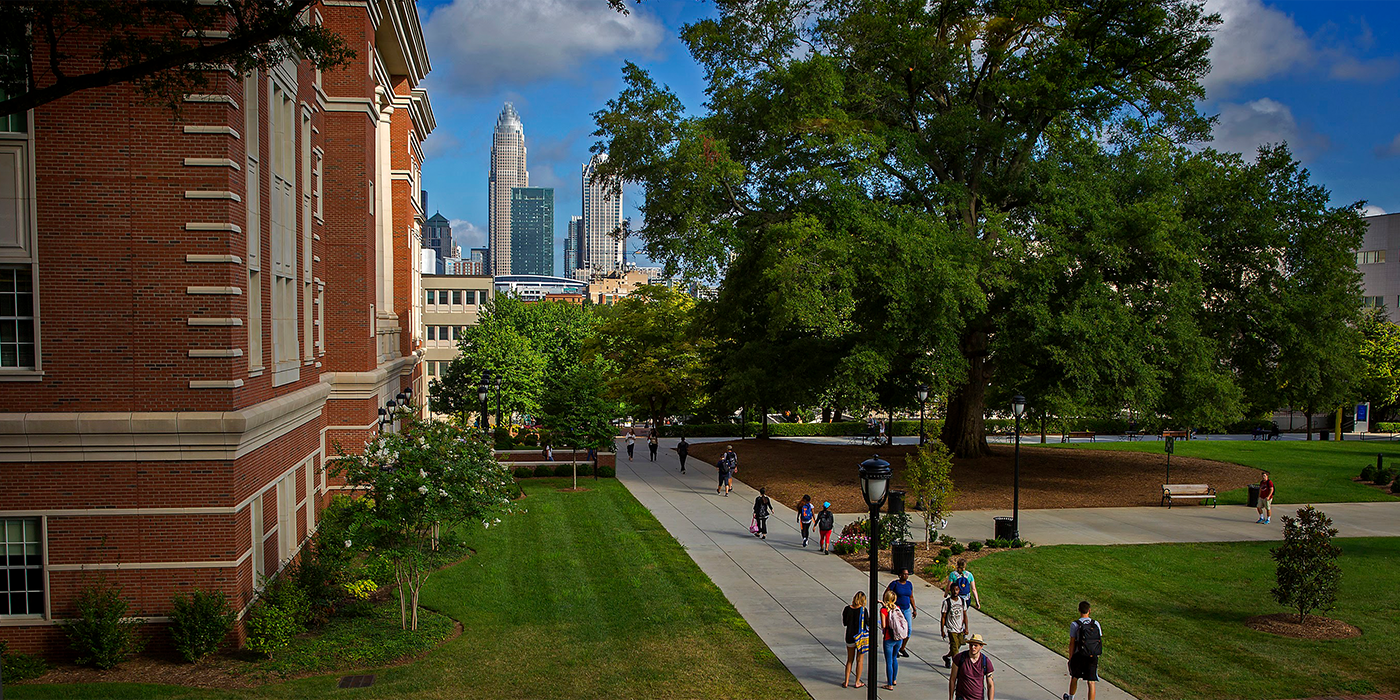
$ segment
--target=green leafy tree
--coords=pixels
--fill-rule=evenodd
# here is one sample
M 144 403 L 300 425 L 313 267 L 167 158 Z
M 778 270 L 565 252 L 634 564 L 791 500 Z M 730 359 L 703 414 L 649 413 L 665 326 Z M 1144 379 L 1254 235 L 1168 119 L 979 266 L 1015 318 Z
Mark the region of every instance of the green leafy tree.
M 1270 551 L 1276 563 L 1276 585 L 1271 592 L 1279 604 L 1298 611 L 1300 624 L 1304 623 L 1309 612 L 1316 609 L 1329 610 L 1335 602 L 1341 580 L 1341 569 L 1337 562 L 1342 550 L 1331 541 L 1339 533 L 1328 516 L 1310 505 L 1297 511 L 1297 518 L 1284 516 L 1284 543 Z
M 562 374 L 554 376 L 550 381 L 541 403 L 541 420 L 545 429 L 575 451 L 579 448 L 600 450 L 612 445 L 615 433 L 611 423 L 617 416 L 617 402 L 607 398 L 605 382 L 602 370 L 593 360 L 581 359 Z M 577 489 L 577 466 L 575 463 L 573 477 Z M 576 454 L 571 456 L 571 461 L 576 461 Z
M 1359 390 L 1360 395 L 1372 403 L 1373 420 L 1378 420 L 1394 411 L 1394 407 L 1400 403 L 1400 326 L 1390 322 L 1384 309 L 1377 308 L 1366 313 L 1358 326 L 1361 337 L 1360 358 L 1362 368 Z
M 404 430 L 399 433 L 384 433 L 369 441 L 361 454 L 340 454 L 332 463 L 332 473 L 344 479 L 347 487 L 364 495 L 346 505 L 345 547 L 373 548 L 393 562 L 401 607 L 401 623 L 404 629 L 418 629 L 418 598 L 423 584 L 432 571 L 439 536 L 469 522 L 481 521 L 484 528 L 500 521 L 498 516 L 509 512 L 516 485 L 509 471 L 495 460 L 491 448 L 479 432 L 463 430 L 447 422 L 418 420 L 404 411 Z
M 25 57 L 21 60 L 0 61 L 0 115 L 18 114 L 80 91 L 130 82 L 147 98 L 177 110 L 185 94 L 207 91 L 211 66 L 226 64 L 240 74 L 256 69 L 264 70 L 289 58 L 306 58 L 323 71 L 347 64 L 356 54 L 344 38 L 325 27 L 310 22 L 307 13 L 316 0 L 229 0 L 213 3 L 191 0 L 56 0 L 0 2 L 0 56 Z
M 1124 0 L 1109 10 L 1092 1 L 942 1 L 744 2 L 718 1 L 719 17 L 688 24 L 681 34 L 707 75 L 707 113 L 690 117 L 676 97 L 630 63 L 623 71 L 627 86 L 597 117 L 607 174 L 643 184 L 645 228 L 639 233 L 652 257 L 703 275 L 763 254 L 778 240 L 782 285 L 770 285 L 769 303 L 779 305 L 777 332 L 794 328 L 812 335 L 837 334 L 844 342 L 829 365 L 851 385 L 886 384 L 875 398 L 882 404 L 911 395 L 915 377 L 934 377 L 950 389 L 943 439 L 959 456 L 978 456 L 988 451 L 983 434 L 984 392 L 995 376 L 991 345 L 1015 299 L 1006 292 L 1031 239 L 1027 205 L 1035 199 L 1039 165 L 1055 140 L 1111 133 L 1130 118 L 1156 133 L 1183 140 L 1204 138 L 1208 124 L 1195 110 L 1215 18 L 1188 0 Z
M 906 465 L 903 474 L 909 496 L 915 498 L 925 525 L 926 545 L 931 541 L 932 525 L 947 517 L 957 494 L 952 477 L 952 455 L 945 445 L 937 439 L 931 439 L 919 448 L 915 454 L 906 457 Z
M 609 366 L 606 380 L 609 396 L 641 410 L 655 422 L 664 416 L 688 410 L 700 393 L 701 374 L 700 343 L 694 334 L 695 303 L 692 298 L 672 288 L 658 285 L 644 285 L 606 311 L 596 334 L 586 344 L 588 357 L 599 358 Z

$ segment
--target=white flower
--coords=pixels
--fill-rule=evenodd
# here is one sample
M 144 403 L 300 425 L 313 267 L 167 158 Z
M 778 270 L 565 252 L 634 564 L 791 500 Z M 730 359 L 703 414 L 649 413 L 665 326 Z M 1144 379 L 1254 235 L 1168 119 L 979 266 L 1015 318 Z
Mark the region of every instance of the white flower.
M 494 521 L 495 524 L 498 524 L 502 521 L 498 518 L 497 517 Z
M 349 549 L 352 545 L 352 541 L 348 539 L 344 541 L 344 546 Z
M 419 494 L 426 494 L 428 491 L 428 487 L 425 485 L 418 487 Z
M 490 523 L 483 521 L 483 527 L 485 528 L 489 528 Z
M 420 478 L 427 478 L 428 476 L 426 470 L 422 469 L 421 468 L 419 472 Z
M 387 500 L 394 500 L 395 496 L 392 492 L 387 494 L 386 499 Z
M 448 493 L 444 490 L 443 489 L 439 489 L 439 495 L 443 497 L 447 497 Z

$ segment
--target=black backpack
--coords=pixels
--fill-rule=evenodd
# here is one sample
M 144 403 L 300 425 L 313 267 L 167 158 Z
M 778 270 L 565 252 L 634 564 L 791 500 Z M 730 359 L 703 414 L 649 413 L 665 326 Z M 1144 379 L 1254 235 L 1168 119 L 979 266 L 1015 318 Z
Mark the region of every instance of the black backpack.
M 1078 651 L 1092 657 L 1099 657 L 1102 653 L 1102 639 L 1100 626 L 1089 617 L 1085 620 L 1081 620 L 1078 629 Z

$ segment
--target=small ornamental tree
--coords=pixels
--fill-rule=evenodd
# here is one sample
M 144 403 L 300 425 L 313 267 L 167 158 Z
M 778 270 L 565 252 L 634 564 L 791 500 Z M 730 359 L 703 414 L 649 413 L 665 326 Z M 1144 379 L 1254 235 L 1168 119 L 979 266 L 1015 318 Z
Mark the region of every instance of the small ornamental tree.
M 437 548 L 439 535 L 471 521 L 480 520 L 485 528 L 510 510 L 515 487 L 511 473 L 495 460 L 488 439 L 479 431 L 467 431 L 446 422 L 421 420 L 405 413 L 403 432 L 382 434 L 369 441 L 361 454 L 339 454 L 331 470 L 363 497 L 354 500 L 348 508 L 345 547 L 374 548 L 392 560 L 399 589 L 402 628 L 418 630 L 418 595 L 433 566 L 432 552 Z
M 610 400 L 604 395 L 605 387 L 601 369 L 596 361 L 586 359 L 577 363 L 565 373 L 551 381 L 541 402 L 541 419 L 545 428 L 555 435 L 576 453 L 570 455 L 573 465 L 573 486 L 577 489 L 577 471 L 576 450 L 581 447 L 598 450 L 612 445 L 616 432 L 610 423 L 616 416 L 616 402 Z
M 1279 604 L 1298 610 L 1300 625 L 1304 622 L 1308 613 L 1315 609 L 1329 610 L 1335 601 L 1340 583 L 1341 571 L 1336 561 L 1342 550 L 1331 542 L 1338 532 L 1332 525 L 1332 519 L 1310 505 L 1298 511 L 1298 518 L 1284 517 L 1284 543 L 1270 551 L 1277 564 L 1276 575 L 1277 584 L 1271 592 Z
M 904 475 L 909 495 L 915 498 L 917 509 L 924 520 L 927 546 L 931 539 L 932 524 L 946 517 L 957 494 L 952 477 L 952 454 L 940 440 L 930 438 L 914 455 L 906 457 Z

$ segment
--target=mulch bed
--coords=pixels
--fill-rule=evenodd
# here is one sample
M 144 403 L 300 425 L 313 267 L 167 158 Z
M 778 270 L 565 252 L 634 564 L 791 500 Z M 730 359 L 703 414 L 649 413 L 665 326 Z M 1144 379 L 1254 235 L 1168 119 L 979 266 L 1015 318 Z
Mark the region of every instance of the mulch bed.
M 910 575 L 924 577 L 924 572 L 944 547 L 936 543 L 928 547 L 921 542 L 916 544 L 915 557 L 915 567 Z M 950 556 L 948 566 L 951 571 L 958 560 L 966 560 L 971 570 L 971 563 L 979 559 L 1000 552 L 1011 551 L 1007 549 L 984 548 L 976 552 L 965 550 L 962 554 Z M 851 554 L 837 555 L 860 571 L 869 572 L 869 555 L 867 550 Z M 880 571 L 889 572 L 892 565 L 892 555 L 890 550 L 880 550 Z M 941 589 L 946 586 L 946 577 L 931 582 Z
M 738 456 L 738 479 L 755 488 L 766 487 L 769 496 L 794 508 L 804 494 L 811 494 L 815 502 L 831 501 L 835 512 L 854 513 L 866 511 L 858 486 L 858 464 L 876 453 L 893 465 L 895 489 L 905 489 L 902 473 L 906 457 L 918 449 L 911 445 L 872 447 L 806 443 L 776 439 L 692 444 L 689 454 L 712 465 L 730 444 Z M 1021 444 L 1020 508 L 1027 509 L 1160 505 L 1165 473 L 1165 454 L 1119 451 L 1048 448 Z M 1013 448 L 1007 445 L 993 445 L 989 456 L 972 460 L 954 459 L 953 479 L 959 492 L 953 511 L 1012 508 Z M 1172 483 L 1207 483 L 1221 493 L 1257 482 L 1258 469 L 1224 462 L 1173 456 L 1171 466 Z
M 1361 629 L 1342 621 L 1318 616 L 1307 615 L 1304 623 L 1300 624 L 1297 616 L 1288 612 L 1251 617 L 1245 622 L 1250 628 L 1267 633 L 1294 638 L 1316 640 L 1327 640 L 1353 638 L 1362 635 Z

